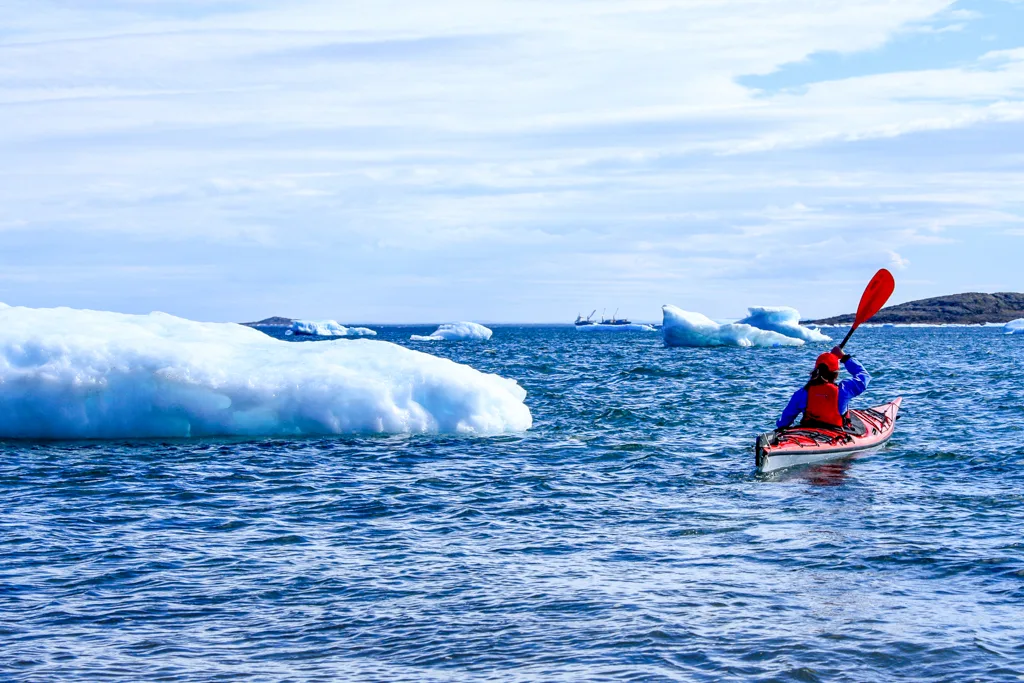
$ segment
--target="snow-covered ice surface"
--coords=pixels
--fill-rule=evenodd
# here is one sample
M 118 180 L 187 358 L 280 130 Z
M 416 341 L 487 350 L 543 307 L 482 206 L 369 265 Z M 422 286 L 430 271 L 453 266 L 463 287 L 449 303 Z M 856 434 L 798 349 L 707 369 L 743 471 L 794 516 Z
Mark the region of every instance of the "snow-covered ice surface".
M 655 327 L 651 325 L 637 323 L 633 323 L 625 325 L 608 325 L 599 323 L 591 325 L 577 325 L 575 330 L 585 332 L 610 331 L 637 331 L 652 332 L 657 331 Z
M 1024 318 L 1013 320 L 1005 324 L 1004 329 L 1007 334 L 1024 334 Z
M 299 335 L 332 336 L 376 336 L 376 331 L 363 327 L 346 327 L 333 320 L 321 321 L 311 321 L 295 320 L 291 324 L 285 334 Z
M 472 322 L 459 322 L 441 324 L 431 335 L 411 335 L 410 339 L 414 341 L 473 340 L 489 340 L 492 335 L 492 330 L 482 325 Z
M 664 342 L 666 346 L 692 346 L 696 347 L 717 346 L 763 347 L 798 346 L 805 344 L 804 340 L 784 335 L 774 331 L 764 330 L 742 323 L 718 323 L 699 313 L 685 311 L 671 305 L 664 305 L 663 310 L 663 318 L 664 322 L 662 330 Z
M 0 309 L 0 438 L 96 438 L 447 432 L 485 435 L 527 430 L 533 419 L 524 402 L 525 392 L 516 382 L 457 363 L 385 342 L 358 340 L 297 344 L 275 339 L 255 329 L 232 323 L 199 323 L 161 313 L 134 315 L 82 310 L 11 307 Z
M 748 308 L 749 316 L 736 322 L 739 324 L 746 324 L 762 330 L 773 331 L 788 337 L 800 339 L 806 342 L 826 342 L 832 339 L 817 330 L 799 325 L 800 315 L 796 309 L 789 307 L 767 307 L 759 306 Z

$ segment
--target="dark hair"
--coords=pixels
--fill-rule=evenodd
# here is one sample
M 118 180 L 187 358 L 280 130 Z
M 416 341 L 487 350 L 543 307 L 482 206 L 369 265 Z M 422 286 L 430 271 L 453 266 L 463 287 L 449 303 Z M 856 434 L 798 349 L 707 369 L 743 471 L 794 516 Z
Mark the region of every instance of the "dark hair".
M 811 374 L 810 379 L 804 388 L 814 385 L 829 383 L 834 383 L 838 378 L 839 373 L 830 369 L 824 364 L 819 364 Z

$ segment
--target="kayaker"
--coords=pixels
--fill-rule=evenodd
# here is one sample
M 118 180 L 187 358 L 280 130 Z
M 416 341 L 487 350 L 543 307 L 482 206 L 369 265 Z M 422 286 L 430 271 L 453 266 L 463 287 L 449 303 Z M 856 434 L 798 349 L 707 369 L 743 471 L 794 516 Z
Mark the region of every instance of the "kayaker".
M 870 382 L 870 376 L 862 365 L 836 345 L 830 352 L 819 355 L 810 380 L 805 386 L 794 393 L 776 424 L 778 429 L 789 427 L 799 414 L 803 413 L 802 426 L 842 429 L 851 399 L 863 393 Z M 841 361 L 852 377 L 837 383 Z

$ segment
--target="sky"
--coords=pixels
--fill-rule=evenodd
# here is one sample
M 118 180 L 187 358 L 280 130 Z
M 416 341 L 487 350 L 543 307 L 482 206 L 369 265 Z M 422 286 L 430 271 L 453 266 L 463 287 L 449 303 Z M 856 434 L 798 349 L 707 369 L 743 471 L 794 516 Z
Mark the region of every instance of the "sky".
M 894 302 L 966 291 L 1024 291 L 1024 0 L 434 0 L 299 0 L 7 0 L 0 32 L 0 301 L 16 306 L 67 306 L 141 313 L 157 310 L 201 320 L 245 321 L 276 315 L 367 323 L 448 321 L 567 322 L 594 309 L 642 320 L 658 320 L 666 302 L 720 319 L 741 317 L 752 305 L 790 305 L 810 318 L 852 311 L 874 270 L 888 266 L 897 278 Z

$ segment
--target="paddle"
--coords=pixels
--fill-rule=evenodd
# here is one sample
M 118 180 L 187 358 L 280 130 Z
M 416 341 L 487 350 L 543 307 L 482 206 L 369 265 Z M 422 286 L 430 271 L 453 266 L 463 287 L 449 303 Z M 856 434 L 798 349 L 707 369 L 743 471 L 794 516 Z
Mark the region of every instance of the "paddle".
M 894 278 L 888 270 L 883 268 L 876 273 L 867 286 L 860 301 L 854 323 L 838 348 L 843 349 L 856 329 L 871 318 L 882 308 L 893 292 L 895 287 Z

